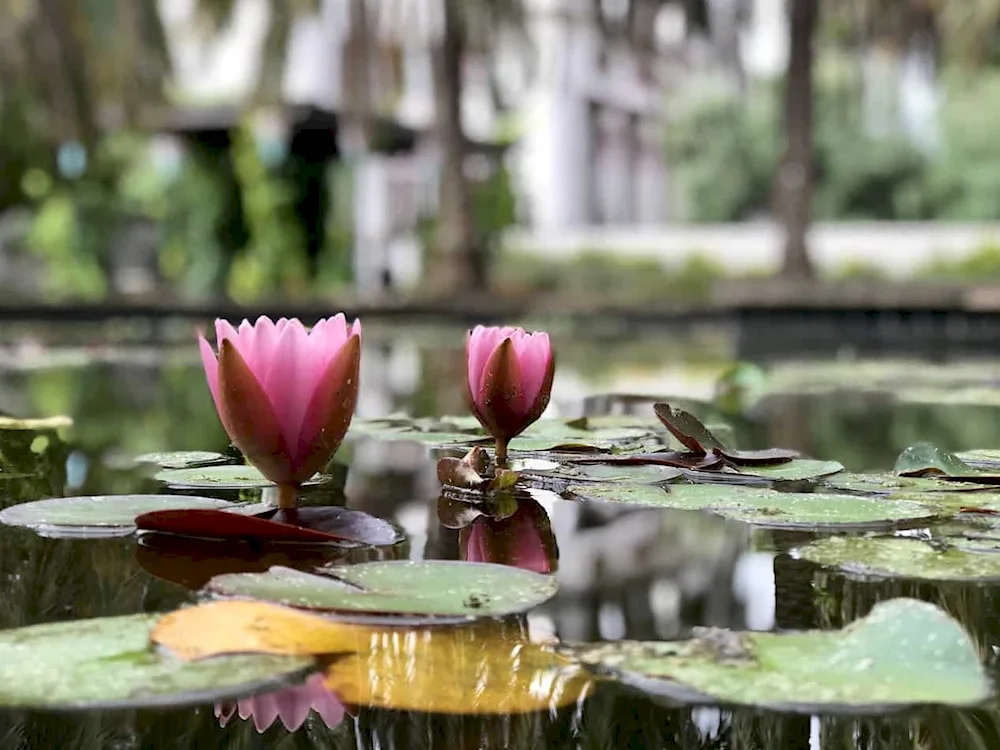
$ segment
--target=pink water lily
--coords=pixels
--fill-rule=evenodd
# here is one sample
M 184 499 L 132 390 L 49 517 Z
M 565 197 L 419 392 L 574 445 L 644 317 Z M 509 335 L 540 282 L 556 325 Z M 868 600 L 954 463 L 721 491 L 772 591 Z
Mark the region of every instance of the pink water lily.
M 469 333 L 467 344 L 468 389 L 472 411 L 483 426 L 495 438 L 498 464 L 505 462 L 508 442 L 522 432 L 542 415 L 549 402 L 554 372 L 554 355 L 547 332 L 526 333 L 523 328 L 478 326 Z
M 245 319 L 236 330 L 225 320 L 216 320 L 218 356 L 204 336 L 199 337 L 204 369 L 218 414 L 231 440 L 268 479 L 282 486 L 298 486 L 323 468 L 336 451 L 348 429 L 357 401 L 360 360 L 361 325 L 357 320 L 349 328 L 343 313 L 320 321 L 308 331 L 298 319 L 280 319 L 275 323 L 262 315 L 253 325 Z
M 312 676 L 305 684 L 239 700 L 235 703 L 219 703 L 215 705 L 215 714 L 224 728 L 236 714 L 244 721 L 252 717 L 256 731 L 263 734 L 278 718 L 289 732 L 294 732 L 302 726 L 311 711 L 315 711 L 329 728 L 335 728 L 344 720 L 345 708 L 337 698 L 325 685 L 323 675 L 319 674 Z

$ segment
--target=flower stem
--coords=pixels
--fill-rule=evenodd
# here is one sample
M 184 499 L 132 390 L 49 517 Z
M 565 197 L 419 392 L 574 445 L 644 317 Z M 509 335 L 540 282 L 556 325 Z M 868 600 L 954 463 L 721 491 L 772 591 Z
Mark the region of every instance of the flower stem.
M 495 439 L 495 462 L 498 468 L 506 468 L 507 464 L 507 441 L 500 438 Z
M 292 484 L 280 484 L 278 487 L 278 505 L 279 509 L 293 509 L 297 507 L 297 486 Z

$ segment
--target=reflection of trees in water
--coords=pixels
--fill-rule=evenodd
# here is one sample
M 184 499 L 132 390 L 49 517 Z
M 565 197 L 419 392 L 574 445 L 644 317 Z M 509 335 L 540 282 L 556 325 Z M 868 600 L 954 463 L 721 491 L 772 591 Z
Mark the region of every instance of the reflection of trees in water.
M 894 400 L 891 393 L 837 391 L 823 394 L 792 394 L 768 397 L 754 411 L 771 426 L 768 437 L 771 444 L 798 449 L 820 458 L 839 460 L 851 470 L 890 470 L 899 453 L 908 446 L 920 441 L 932 441 L 949 450 L 1000 446 L 1000 408 L 988 406 L 902 403 Z

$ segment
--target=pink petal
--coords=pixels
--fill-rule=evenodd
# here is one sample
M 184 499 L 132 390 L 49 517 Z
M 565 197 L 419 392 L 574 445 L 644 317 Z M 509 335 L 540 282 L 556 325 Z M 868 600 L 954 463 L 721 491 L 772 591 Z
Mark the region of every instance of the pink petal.
M 266 371 L 273 357 L 278 338 L 278 332 L 273 322 L 265 316 L 261 316 L 255 326 L 256 331 L 253 343 L 253 357 L 255 364 L 248 363 L 255 375 L 260 379 Z
M 208 384 L 217 412 L 221 414 L 218 390 L 218 362 L 217 357 L 211 346 L 207 340 L 203 335 L 199 335 L 199 344 L 203 366 Z
M 293 732 L 299 729 L 305 721 L 311 711 L 311 694 L 307 687 L 296 687 L 273 694 L 272 698 L 277 708 L 279 717 L 286 730 Z
M 216 344 L 217 351 L 221 346 L 223 339 L 230 339 L 236 346 L 239 351 L 239 335 L 230 323 L 223 319 L 216 319 L 215 323 L 217 339 Z
M 332 729 L 338 726 L 343 721 L 345 714 L 345 710 L 343 705 L 324 685 L 322 694 L 317 694 L 314 698 L 312 704 L 312 708 L 321 718 L 327 727 Z
M 534 403 L 543 385 L 551 357 L 551 347 L 548 335 L 542 331 L 528 335 L 524 335 L 514 342 L 522 380 L 525 408 L 529 410 Z
M 225 728 L 236 712 L 237 707 L 235 703 L 228 702 L 224 703 L 216 703 L 214 707 L 214 714 L 219 720 L 220 727 Z
M 504 332 L 514 330 L 492 327 L 476 326 L 470 334 L 467 343 L 467 358 L 469 387 L 474 399 L 478 400 L 482 385 L 482 380 L 486 364 L 494 350 L 504 338 Z
M 258 733 L 262 733 L 273 724 L 279 715 L 279 706 L 275 699 L 276 694 L 270 694 L 262 695 L 249 699 L 253 702 L 252 713 L 255 727 Z
M 298 438 L 308 402 L 311 397 L 310 378 L 307 373 L 308 361 L 308 343 L 306 331 L 299 321 L 289 321 L 278 336 L 271 362 L 267 363 L 266 375 L 259 380 L 280 425 L 285 443 L 289 447 L 297 445 Z
M 466 562 L 490 562 L 485 543 L 485 536 L 490 533 L 486 519 L 481 517 L 476 519 L 471 526 L 466 544 L 465 555 Z

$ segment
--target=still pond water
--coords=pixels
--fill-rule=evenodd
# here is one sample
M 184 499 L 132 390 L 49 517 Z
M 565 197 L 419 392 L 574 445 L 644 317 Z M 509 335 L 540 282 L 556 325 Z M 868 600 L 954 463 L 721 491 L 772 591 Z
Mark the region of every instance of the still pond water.
M 890 716 L 805 716 L 741 709 L 691 707 L 654 699 L 612 683 L 593 684 L 583 698 L 557 708 L 510 715 L 483 715 L 479 708 L 501 699 L 508 686 L 491 684 L 488 658 L 468 685 L 448 686 L 449 671 L 409 653 L 410 665 L 388 676 L 372 663 L 367 680 L 393 679 L 392 689 L 347 711 L 316 712 L 294 733 L 276 721 L 262 731 L 225 706 L 162 710 L 47 713 L 0 710 L 0 750 L 19 748 L 602 748 L 1000 748 L 1000 711 L 929 709 Z M 1000 600 L 994 586 L 858 580 L 817 569 L 787 554 L 809 534 L 760 530 L 712 515 L 554 500 L 542 502 L 533 522 L 554 536 L 559 593 L 524 619 L 469 629 L 464 656 L 487 652 L 527 627 L 533 640 L 575 642 L 686 637 L 696 625 L 746 630 L 837 628 L 862 617 L 880 600 L 907 595 L 936 603 L 966 626 L 984 655 L 1000 647 Z M 128 458 L 152 451 L 227 450 L 187 326 L 157 332 L 168 340 L 143 345 L 144 331 L 31 328 L 6 331 L 0 341 L 0 413 L 21 417 L 69 414 L 75 425 L 58 437 L 23 431 L 0 432 L 0 472 L 30 472 L 32 479 L 4 481 L 0 507 L 44 497 L 166 491 Z M 764 363 L 768 376 L 749 371 L 744 411 L 726 419 L 740 448 L 782 446 L 841 462 L 852 472 L 890 468 L 903 447 L 927 438 L 950 450 L 1000 446 L 1000 362 L 831 361 L 816 363 Z M 175 609 L 193 600 L 189 580 L 206 561 L 194 547 L 182 554 L 138 546 L 134 537 L 93 540 L 47 538 L 26 530 L 0 526 L 0 627 Z M 686 334 L 586 340 L 553 330 L 559 359 L 551 412 L 555 417 L 608 412 L 648 415 L 652 399 L 674 396 L 712 400 L 717 378 L 734 360 L 727 332 L 708 328 Z M 434 461 L 422 445 L 361 440 L 349 443 L 337 457 L 346 465 L 335 483 L 302 502 L 346 505 L 389 520 L 404 530 L 409 542 L 386 554 L 420 559 L 461 559 L 462 533 L 441 523 Z M 395 330 L 366 327 L 359 418 L 405 411 L 417 415 L 462 414 L 463 330 Z M 406 693 L 437 690 L 458 695 L 446 714 L 406 707 L 443 705 L 431 696 Z M 412 674 L 437 666 L 436 680 L 416 680 Z M 510 690 L 532 675 L 511 676 Z

